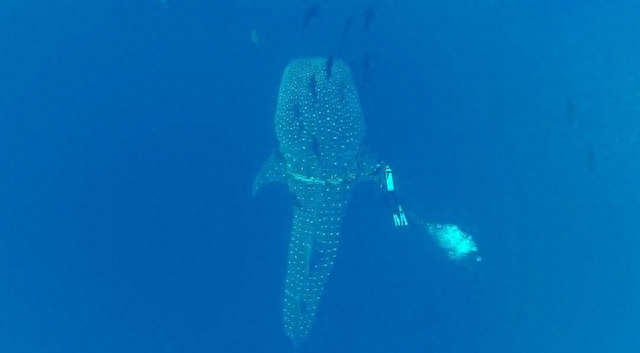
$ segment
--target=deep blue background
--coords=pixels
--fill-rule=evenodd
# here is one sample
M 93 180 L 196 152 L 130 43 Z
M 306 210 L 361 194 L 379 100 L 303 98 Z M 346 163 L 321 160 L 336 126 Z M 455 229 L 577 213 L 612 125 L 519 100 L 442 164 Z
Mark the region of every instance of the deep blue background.
M 302 14 L 312 2 L 192 1 L 169 0 L 169 9 L 161 9 L 157 1 L 8 1 L 0 3 L 0 352 L 293 352 L 282 328 L 281 305 L 292 204 L 283 186 L 269 187 L 255 199 L 251 195 L 251 181 L 275 144 L 273 121 L 279 80 L 286 63 L 294 57 L 328 55 L 349 15 L 362 11 L 368 2 L 351 0 L 340 5 L 322 4 L 320 16 L 301 31 Z M 339 259 L 312 335 L 299 352 L 640 352 L 639 208 L 640 204 L 640 4 L 636 1 L 498 1 L 446 0 L 405 2 L 388 0 L 375 2 L 376 16 L 368 33 L 356 21 L 341 53 L 359 78 L 365 51 L 371 54 L 370 82 L 360 91 L 368 126 L 368 146 L 394 166 L 404 198 L 427 221 L 455 223 L 474 234 L 484 261 L 455 265 L 420 229 L 394 230 L 378 189 L 373 184 L 358 188 L 345 221 Z M 573 127 L 565 110 L 568 97 L 577 105 Z M 252 28 L 260 34 L 259 50 L 249 40 Z M 588 167 L 589 149 L 594 152 L 594 169 Z

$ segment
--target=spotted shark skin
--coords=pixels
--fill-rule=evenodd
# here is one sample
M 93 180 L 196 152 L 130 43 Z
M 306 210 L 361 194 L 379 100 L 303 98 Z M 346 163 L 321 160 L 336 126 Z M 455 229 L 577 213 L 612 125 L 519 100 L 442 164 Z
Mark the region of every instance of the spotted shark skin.
M 379 168 L 379 164 L 364 148 L 365 125 L 357 91 L 348 66 L 341 60 L 335 60 L 331 66 L 326 65 L 327 58 L 295 59 L 289 63 L 282 76 L 275 118 L 275 125 L 279 148 L 269 158 L 255 179 L 253 189 L 255 195 L 264 185 L 274 182 L 285 182 L 296 199 L 293 214 L 293 221 L 288 251 L 288 260 L 285 284 L 283 316 L 285 331 L 295 345 L 307 338 L 311 331 L 328 279 L 332 272 L 337 254 L 342 222 L 354 185 L 363 180 L 370 180 Z M 331 69 L 331 74 L 327 75 L 326 69 Z

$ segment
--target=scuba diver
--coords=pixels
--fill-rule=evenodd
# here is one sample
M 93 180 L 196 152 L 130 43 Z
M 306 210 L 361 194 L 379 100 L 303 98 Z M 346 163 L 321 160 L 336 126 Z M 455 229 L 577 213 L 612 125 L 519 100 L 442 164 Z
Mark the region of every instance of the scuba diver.
M 426 222 L 414 214 L 409 212 L 412 219 L 412 225 L 417 225 L 426 231 L 426 233 L 435 238 L 440 247 L 444 249 L 450 258 L 454 260 L 461 260 L 467 257 L 469 254 L 477 252 L 478 248 L 470 235 L 461 230 L 457 225 L 451 224 L 442 224 Z M 400 204 L 396 195 L 396 190 L 392 168 L 387 164 L 379 160 L 376 169 L 370 176 L 374 178 L 377 174 L 385 195 L 385 200 L 391 211 L 395 227 L 407 227 L 409 224 L 406 212 Z M 479 262 L 482 258 L 476 255 L 475 260 Z
M 406 215 L 396 196 L 393 172 L 390 166 L 381 161 L 378 161 L 378 166 L 372 175 L 378 174 L 380 180 L 381 186 L 385 192 L 385 200 L 392 213 L 394 224 L 397 227 L 403 227 L 409 225 Z

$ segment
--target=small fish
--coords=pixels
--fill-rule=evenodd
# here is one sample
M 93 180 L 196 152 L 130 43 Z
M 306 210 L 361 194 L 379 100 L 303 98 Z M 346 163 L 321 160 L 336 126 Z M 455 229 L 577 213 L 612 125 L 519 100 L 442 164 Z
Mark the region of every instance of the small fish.
M 327 80 L 331 78 L 331 73 L 334 62 L 334 58 L 333 54 L 329 56 L 326 61 L 326 76 Z
M 260 48 L 259 45 L 259 37 L 258 33 L 256 29 L 252 29 L 250 37 L 252 42 L 258 50 Z
M 343 28 L 342 38 L 343 40 L 345 36 L 349 30 L 353 21 L 353 16 L 350 16 L 347 20 Z
M 338 90 L 337 92 L 340 103 L 344 103 L 346 100 L 346 83 L 343 81 L 338 84 Z
M 309 87 L 308 88 L 311 95 L 314 100 L 318 99 L 317 98 L 317 78 L 315 74 L 316 73 L 314 73 L 310 75 L 309 83 Z
M 306 28 L 312 18 L 316 16 L 318 11 L 319 6 L 318 4 L 314 4 L 306 11 L 303 23 L 303 28 Z
M 364 21 L 364 31 L 367 31 L 369 28 L 372 20 L 375 15 L 375 14 L 374 10 L 372 6 L 368 6 L 364 11 L 363 13 Z
M 334 57 L 339 54 L 340 51 L 344 42 L 344 40 L 351 26 L 353 20 L 353 16 L 350 16 L 347 20 L 343 28 L 342 34 L 335 50 L 328 58 L 326 62 L 326 77 L 327 79 L 331 78 L 332 70 L 334 63 Z
M 317 138 L 314 135 L 313 139 L 312 137 L 311 146 L 315 156 L 316 156 L 319 160 L 321 155 L 320 152 L 319 143 Z
M 341 49 L 345 39 L 346 35 L 348 32 L 350 28 L 353 21 L 353 16 L 350 16 L 347 20 L 343 28 L 342 34 L 340 38 L 334 54 L 334 55 L 338 55 Z
M 167 9 L 168 9 L 168 0 L 159 0 L 160 8 Z

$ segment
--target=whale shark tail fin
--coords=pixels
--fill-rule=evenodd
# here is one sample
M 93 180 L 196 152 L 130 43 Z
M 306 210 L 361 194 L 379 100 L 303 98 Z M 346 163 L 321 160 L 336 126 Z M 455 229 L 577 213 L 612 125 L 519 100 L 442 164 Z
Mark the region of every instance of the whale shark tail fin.
M 255 196 L 264 186 L 272 183 L 281 182 L 286 184 L 288 180 L 284 158 L 278 151 L 274 151 L 262 167 L 255 179 L 253 185 L 253 195 Z

